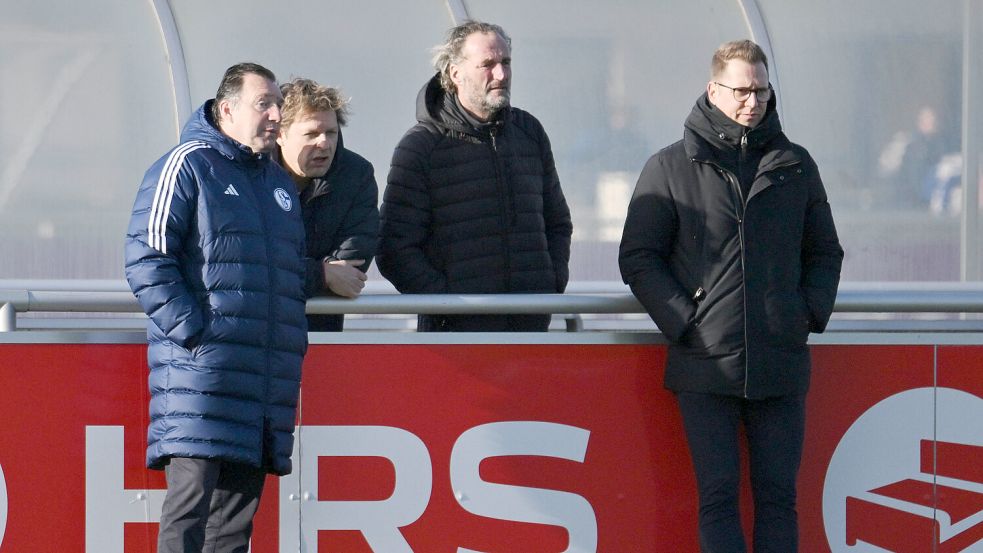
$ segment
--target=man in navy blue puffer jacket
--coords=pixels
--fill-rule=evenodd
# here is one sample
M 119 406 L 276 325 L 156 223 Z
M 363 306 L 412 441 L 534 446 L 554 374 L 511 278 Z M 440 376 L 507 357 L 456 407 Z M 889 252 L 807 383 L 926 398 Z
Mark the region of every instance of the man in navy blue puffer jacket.
M 302 362 L 307 346 L 304 286 L 304 230 L 295 188 L 289 177 L 270 157 L 278 133 L 282 98 L 273 73 L 257 64 L 241 64 L 228 68 L 215 98 L 198 109 L 182 132 L 181 143 L 150 167 L 137 194 L 126 242 L 126 279 L 148 317 L 150 412 L 147 457 L 148 467 L 167 471 L 168 490 L 161 518 L 158 552 L 194 551 L 246 552 L 266 473 L 289 474 Z

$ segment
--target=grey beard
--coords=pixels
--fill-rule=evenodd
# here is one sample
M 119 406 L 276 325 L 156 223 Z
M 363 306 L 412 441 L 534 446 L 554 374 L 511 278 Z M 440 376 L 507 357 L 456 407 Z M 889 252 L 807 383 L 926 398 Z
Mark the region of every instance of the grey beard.
M 481 107 L 483 111 L 491 115 L 498 113 L 501 110 L 509 106 L 510 98 L 510 90 L 503 95 L 493 98 L 488 94 L 481 94 L 472 99 L 474 104 Z

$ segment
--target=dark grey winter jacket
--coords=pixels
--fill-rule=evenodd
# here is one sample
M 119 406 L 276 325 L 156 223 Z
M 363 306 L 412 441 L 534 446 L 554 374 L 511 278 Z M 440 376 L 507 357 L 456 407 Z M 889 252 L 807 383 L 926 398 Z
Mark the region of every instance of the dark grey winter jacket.
M 336 295 L 325 285 L 322 264 L 326 260 L 365 260 L 359 269 L 366 273 L 372 262 L 377 248 L 379 220 L 378 205 L 378 190 L 372 164 L 362 156 L 344 147 L 343 137 L 340 133 L 335 155 L 328 172 L 322 178 L 315 178 L 301 194 L 301 205 L 307 241 L 307 278 L 306 287 L 308 297 Z M 343 315 L 313 315 L 308 315 L 309 331 L 343 331 Z
M 782 132 L 773 97 L 762 123 L 749 131 L 715 109 L 703 95 L 686 121 L 683 139 L 650 157 L 639 179 L 628 212 L 619 257 L 622 276 L 670 342 L 664 383 L 671 390 L 760 398 L 805 392 L 809 384 L 810 358 L 806 343 L 809 332 L 823 332 L 833 309 L 843 255 L 817 166 L 805 149 L 790 142 Z M 739 184 L 740 174 L 748 177 L 746 198 Z

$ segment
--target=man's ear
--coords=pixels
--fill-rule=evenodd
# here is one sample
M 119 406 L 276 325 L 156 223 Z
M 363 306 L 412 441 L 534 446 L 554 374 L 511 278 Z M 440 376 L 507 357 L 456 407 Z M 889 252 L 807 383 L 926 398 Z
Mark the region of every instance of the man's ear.
M 227 100 L 220 101 L 218 106 L 222 121 L 229 121 L 231 117 L 231 101 Z
M 452 82 L 459 88 L 461 87 L 461 82 L 460 69 L 457 64 L 450 64 L 448 70 L 448 74 Z
M 718 89 L 715 84 L 712 80 L 707 83 L 707 95 L 711 102 L 715 104 L 715 99 Z

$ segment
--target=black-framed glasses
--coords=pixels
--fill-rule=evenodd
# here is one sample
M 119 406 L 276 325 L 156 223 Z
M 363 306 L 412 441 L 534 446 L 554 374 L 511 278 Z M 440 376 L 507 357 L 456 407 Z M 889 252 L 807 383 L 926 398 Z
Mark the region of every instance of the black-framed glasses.
M 751 93 L 754 93 L 757 101 L 760 102 L 767 102 L 771 97 L 772 91 L 770 86 L 759 88 L 754 88 L 740 87 L 736 88 L 728 86 L 718 82 L 714 81 L 715 84 L 731 90 L 736 101 L 743 102 L 749 99 Z

